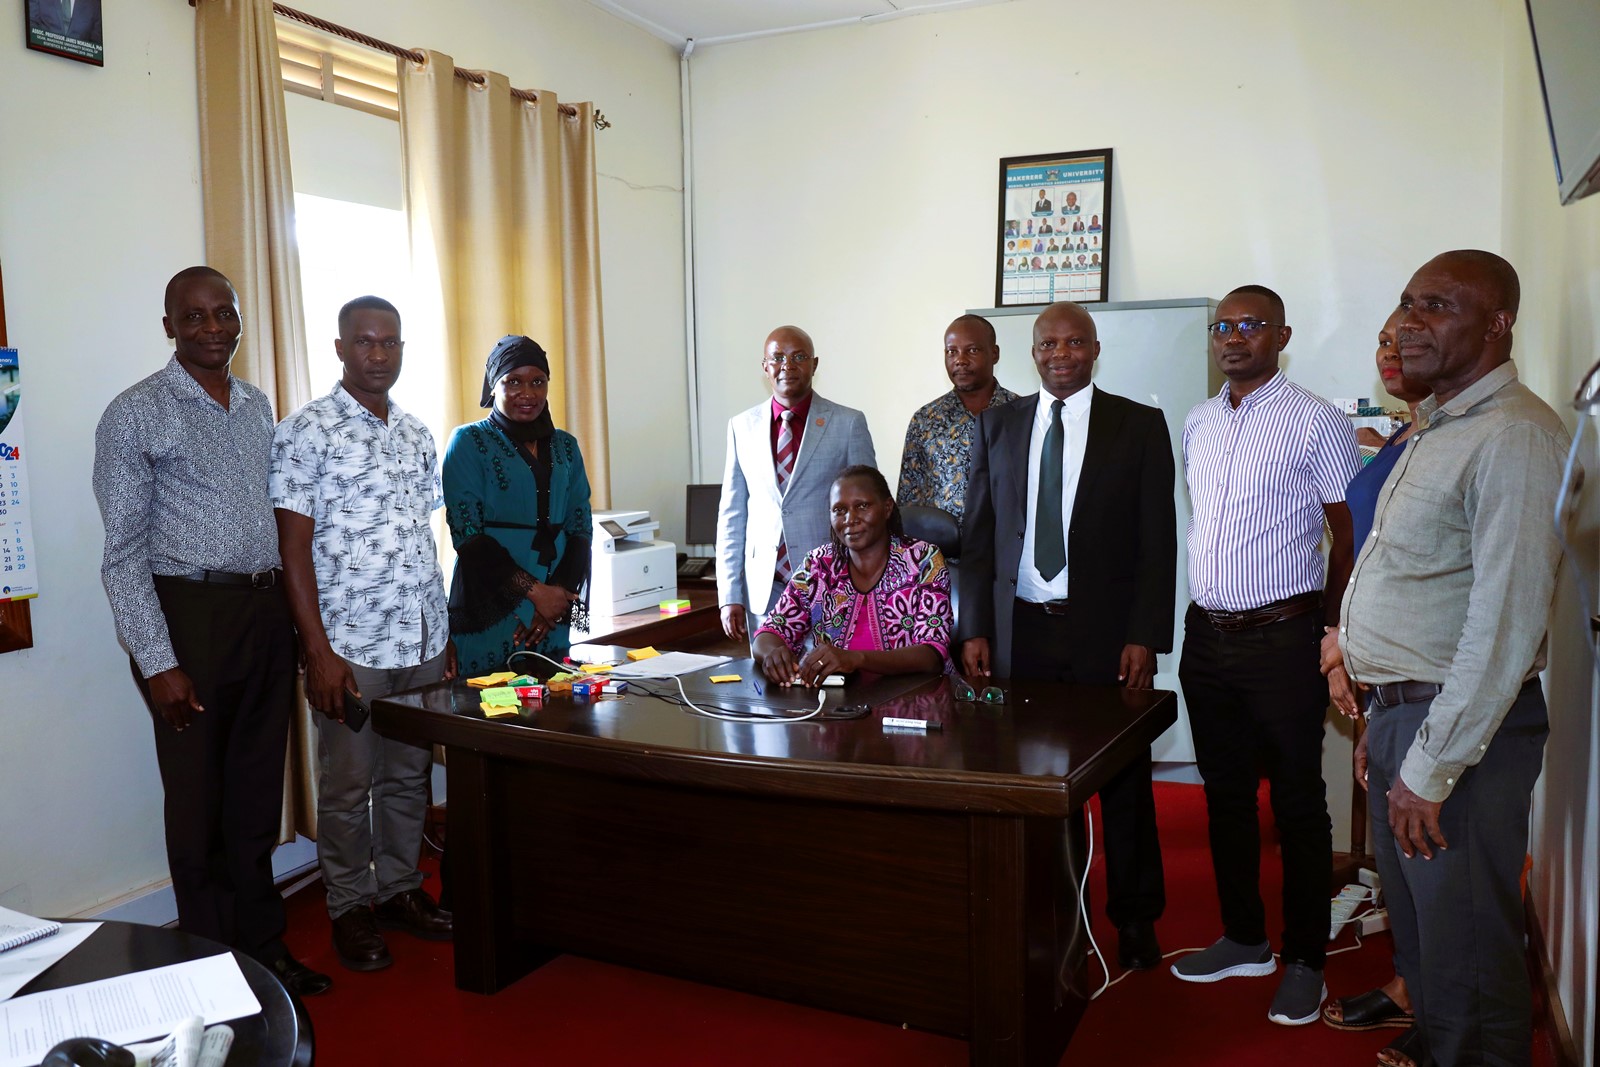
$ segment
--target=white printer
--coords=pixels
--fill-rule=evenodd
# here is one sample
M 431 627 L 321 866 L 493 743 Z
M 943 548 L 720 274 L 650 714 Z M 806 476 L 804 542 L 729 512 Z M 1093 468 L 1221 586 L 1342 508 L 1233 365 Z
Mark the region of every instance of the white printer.
M 592 559 L 589 611 L 596 618 L 612 617 L 655 606 L 662 600 L 676 597 L 676 546 L 671 542 L 653 539 L 661 524 L 651 519 L 648 510 L 595 512 L 593 516 Z

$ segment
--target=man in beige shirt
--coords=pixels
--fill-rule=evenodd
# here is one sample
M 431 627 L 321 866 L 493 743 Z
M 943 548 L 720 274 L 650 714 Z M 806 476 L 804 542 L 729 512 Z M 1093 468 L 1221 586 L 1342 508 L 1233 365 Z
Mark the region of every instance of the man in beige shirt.
M 1545 638 L 1560 552 L 1552 522 L 1568 435 L 1554 411 L 1519 382 L 1510 355 L 1519 299 L 1519 280 L 1509 263 L 1485 251 L 1454 251 L 1429 260 L 1410 280 L 1401 299 L 1398 338 L 1405 376 L 1434 390 L 1418 409 L 1419 428 L 1379 494 L 1372 533 L 1360 550 L 1343 602 L 1339 629 L 1324 648 L 1334 702 L 1353 713 L 1357 690 L 1371 693 L 1366 750 L 1357 752 L 1357 773 L 1369 786 L 1372 841 L 1394 931 L 1396 969 L 1407 984 L 1417 1025 L 1392 1047 L 1416 1063 L 1527 1063 L 1531 1039 L 1531 995 L 1524 963 L 1519 877 L 1527 847 L 1530 794 L 1541 768 L 1548 723 L 1537 675 L 1545 663 Z

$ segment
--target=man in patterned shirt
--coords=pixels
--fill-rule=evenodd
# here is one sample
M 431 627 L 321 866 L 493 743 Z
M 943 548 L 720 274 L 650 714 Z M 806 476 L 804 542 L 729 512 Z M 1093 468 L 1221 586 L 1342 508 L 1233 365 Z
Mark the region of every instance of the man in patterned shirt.
M 282 584 L 268 481 L 274 415 L 265 394 L 228 373 L 242 331 L 237 297 L 228 279 L 212 268 L 197 265 L 178 272 L 166 286 L 163 324 L 176 349 L 167 366 L 122 393 L 107 408 L 96 431 L 93 488 L 107 529 L 102 574 L 116 627 L 154 721 L 155 746 L 165 797 L 165 840 L 181 930 L 249 952 L 302 997 L 326 991 L 331 980 L 295 961 L 281 941 L 286 915 L 270 869 L 282 809 L 284 755 L 294 702 L 295 642 Z
M 362 702 L 456 676 L 454 649 L 448 638 L 446 597 L 429 521 L 430 512 L 441 506 L 434 441 L 424 424 L 391 401 L 389 391 L 400 374 L 403 348 L 399 313 L 387 300 L 367 295 L 342 307 L 335 349 L 345 369 L 331 393 L 301 408 L 278 426 L 272 445 L 271 482 L 289 602 L 304 651 L 306 698 L 318 712 L 318 847 L 336 951 L 345 967 L 360 971 L 380 970 L 393 962 L 378 926 L 403 929 L 423 939 L 450 940 L 453 919 L 422 891 L 418 863 L 432 750 L 385 738 L 346 714 Z
M 1008 403 L 1018 396 L 1000 385 L 993 375 L 999 352 L 992 323 L 979 315 L 962 315 L 948 326 L 944 341 L 945 370 L 955 388 L 919 409 L 908 424 L 900 469 L 897 502 L 900 506 L 917 505 L 941 508 L 960 521 L 963 516 L 968 464 L 979 415 L 986 409 Z

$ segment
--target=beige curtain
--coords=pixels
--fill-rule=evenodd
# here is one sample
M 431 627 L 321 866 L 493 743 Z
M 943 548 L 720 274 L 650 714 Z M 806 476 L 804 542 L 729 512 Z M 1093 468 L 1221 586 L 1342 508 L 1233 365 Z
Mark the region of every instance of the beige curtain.
M 496 341 L 510 332 L 528 335 L 545 347 L 551 362 L 550 408 L 555 422 L 579 438 L 596 508 L 609 506 L 610 495 L 591 103 L 578 104 L 576 117 L 561 115 L 555 93 L 539 90 L 537 105 L 514 99 L 506 76 L 487 72 L 483 87 L 456 77 L 452 57 L 429 51 L 423 64 L 400 61 L 399 89 L 406 204 L 422 325 L 448 359 L 444 413 L 452 426 L 478 420 L 486 414 L 478 407 L 485 359 Z
M 207 263 L 231 278 L 240 298 L 243 338 L 231 371 L 265 391 L 280 418 L 312 399 L 301 299 L 300 269 L 294 235 L 294 205 L 278 50 L 271 0 L 198 0 L 196 37 L 200 111 L 202 179 Z M 291 729 L 280 840 L 291 841 L 296 832 L 316 837 L 315 728 L 302 698 Z

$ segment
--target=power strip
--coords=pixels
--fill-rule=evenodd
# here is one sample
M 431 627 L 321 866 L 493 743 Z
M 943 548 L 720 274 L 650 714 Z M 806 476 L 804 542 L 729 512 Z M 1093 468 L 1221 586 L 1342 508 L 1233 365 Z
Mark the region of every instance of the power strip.
M 1370 890 L 1363 885 L 1349 884 L 1342 889 L 1331 899 L 1330 931 L 1329 940 L 1336 938 L 1344 925 L 1348 923 L 1361 903 L 1369 898 Z
M 1364 937 L 1389 929 L 1389 922 L 1386 909 L 1377 908 L 1360 916 L 1357 922 L 1360 934 Z

